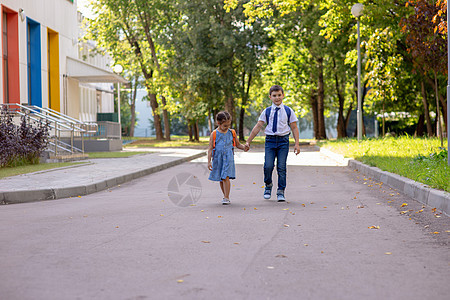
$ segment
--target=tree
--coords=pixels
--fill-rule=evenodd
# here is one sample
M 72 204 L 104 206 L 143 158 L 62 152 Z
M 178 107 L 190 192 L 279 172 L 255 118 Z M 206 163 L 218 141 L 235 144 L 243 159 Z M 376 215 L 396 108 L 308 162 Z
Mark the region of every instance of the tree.
M 94 12 L 98 17 L 94 20 L 90 20 L 87 38 L 96 40 L 101 48 L 106 49 L 115 61 L 125 61 L 129 58 L 140 66 L 141 75 L 145 78 L 145 85 L 148 92 L 154 120 L 156 135 L 157 139 L 164 139 L 162 131 L 159 105 L 156 92 L 158 88 L 154 84 L 155 77 L 159 75 L 159 65 L 156 40 L 157 40 L 166 23 L 170 20 L 172 10 L 172 1 L 155 0 L 151 1 L 135 0 L 91 0 L 91 6 Z M 166 101 L 163 94 L 161 101 L 163 105 L 162 109 L 165 126 L 165 135 L 166 139 L 170 139 L 170 134 L 169 117 L 166 108 Z M 128 65 L 125 63 L 124 68 L 126 69 Z
M 441 147 L 443 144 L 443 139 L 440 116 L 439 100 L 439 93 L 438 74 L 447 74 L 447 62 L 441 58 L 447 55 L 447 43 L 446 36 L 441 33 L 445 32 L 442 28 L 442 20 L 445 16 L 442 9 L 440 0 L 437 6 L 425 0 L 415 0 L 406 2 L 406 6 L 414 6 L 414 13 L 402 20 L 402 31 L 406 33 L 406 42 L 408 47 L 408 51 L 412 56 L 414 60 L 414 67 L 426 76 L 431 73 L 433 77 L 434 81 L 431 82 L 435 90 L 437 118 L 436 119 L 437 127 L 441 141 Z M 442 100 L 442 106 L 445 117 L 447 113 L 446 108 L 446 103 Z

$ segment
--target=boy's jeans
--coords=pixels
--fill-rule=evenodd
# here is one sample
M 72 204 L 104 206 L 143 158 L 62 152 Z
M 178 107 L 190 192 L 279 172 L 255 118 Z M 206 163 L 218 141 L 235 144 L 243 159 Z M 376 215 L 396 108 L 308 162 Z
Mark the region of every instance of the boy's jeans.
M 266 186 L 272 184 L 272 174 L 274 166 L 275 158 L 277 158 L 278 189 L 278 191 L 284 192 L 286 185 L 286 162 L 289 151 L 289 134 L 284 136 L 276 136 L 270 135 L 266 136 L 265 147 L 264 179 Z

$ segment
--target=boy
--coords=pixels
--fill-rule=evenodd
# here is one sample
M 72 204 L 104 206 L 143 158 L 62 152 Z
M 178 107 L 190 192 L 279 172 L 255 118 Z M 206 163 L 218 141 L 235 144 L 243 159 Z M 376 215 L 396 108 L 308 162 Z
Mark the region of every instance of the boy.
M 257 123 L 254 127 L 245 146 L 247 150 L 250 146 L 250 143 L 263 127 L 264 123 L 267 124 L 265 131 L 266 136 L 265 143 L 264 182 L 265 182 L 264 199 L 270 199 L 273 185 L 272 180 L 272 174 L 274 166 L 275 158 L 277 159 L 277 169 L 278 179 L 277 198 L 278 202 L 282 202 L 286 201 L 284 194 L 286 186 L 286 162 L 289 149 L 289 136 L 291 129 L 295 140 L 294 152 L 297 156 L 300 152 L 299 141 L 299 131 L 296 123 L 298 120 L 293 110 L 283 104 L 284 92 L 281 86 L 275 85 L 270 88 L 269 96 L 272 101 L 272 105 L 264 110 L 261 114 Z

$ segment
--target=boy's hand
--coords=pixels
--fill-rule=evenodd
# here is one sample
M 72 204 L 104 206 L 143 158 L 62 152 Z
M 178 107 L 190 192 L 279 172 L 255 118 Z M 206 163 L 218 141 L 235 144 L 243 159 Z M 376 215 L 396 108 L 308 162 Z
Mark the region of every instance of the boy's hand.
M 212 162 L 208 162 L 208 168 L 211 172 L 212 170 Z
M 294 152 L 297 156 L 300 152 L 300 146 L 299 145 L 295 145 L 294 150 Z
M 249 151 L 250 147 L 250 146 L 247 142 L 244 146 L 244 150 L 245 152 Z

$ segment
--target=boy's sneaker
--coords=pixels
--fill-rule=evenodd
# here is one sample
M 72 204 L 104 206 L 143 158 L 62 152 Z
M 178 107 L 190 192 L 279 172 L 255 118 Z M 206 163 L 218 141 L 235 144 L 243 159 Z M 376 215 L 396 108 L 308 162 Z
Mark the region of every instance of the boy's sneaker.
M 271 183 L 270 185 L 266 185 L 264 193 L 264 199 L 270 199 L 271 197 L 272 186 L 273 186 Z
M 229 205 L 231 203 L 229 199 L 223 198 L 222 203 L 224 205 Z
M 285 202 L 286 200 L 284 194 L 284 192 L 279 192 L 281 191 L 277 192 L 277 201 L 280 202 Z

